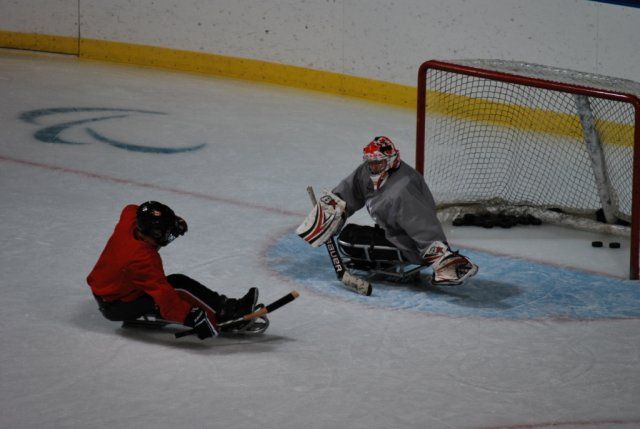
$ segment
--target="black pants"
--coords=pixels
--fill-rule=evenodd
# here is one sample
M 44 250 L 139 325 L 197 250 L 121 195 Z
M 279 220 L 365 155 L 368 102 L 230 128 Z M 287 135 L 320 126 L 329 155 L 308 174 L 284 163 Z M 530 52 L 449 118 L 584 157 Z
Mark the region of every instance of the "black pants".
M 134 320 L 144 315 L 153 315 L 161 318 L 159 310 L 151 296 L 146 294 L 130 302 L 117 301 L 107 302 L 98 296 L 94 295 L 98 303 L 99 308 L 104 317 L 111 321 L 117 321 Z M 210 307 L 217 313 L 221 310 L 227 298 L 223 295 L 216 293 L 200 283 L 183 274 L 172 274 L 166 277 L 168 281 L 174 289 L 187 291 L 202 301 Z

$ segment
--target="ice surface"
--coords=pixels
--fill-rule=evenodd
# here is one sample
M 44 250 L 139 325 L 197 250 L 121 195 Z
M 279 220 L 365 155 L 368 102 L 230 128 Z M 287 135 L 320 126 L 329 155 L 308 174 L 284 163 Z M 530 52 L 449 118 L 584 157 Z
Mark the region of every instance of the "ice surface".
M 413 164 L 414 112 L 274 86 L 5 50 L 0 52 L 0 188 L 1 280 L 0 423 L 1 428 L 418 428 L 640 428 L 640 309 L 637 282 L 624 281 L 628 264 L 628 243 L 618 250 L 590 248 L 590 241 L 605 238 L 550 227 L 491 230 L 445 227 L 452 243 L 482 262 L 479 275 L 461 289 L 379 285 L 370 299 L 350 294 L 335 279 L 323 249 L 308 249 L 291 234 L 310 209 L 305 187 L 330 188 L 357 164 L 359 150 L 372 136 L 386 134 L 397 142 L 404 158 Z M 124 205 L 151 199 L 166 202 L 189 221 L 189 233 L 162 250 L 167 273 L 183 272 L 228 295 L 237 296 L 256 284 L 266 303 L 296 288 L 302 297 L 272 315 L 270 329 L 261 337 L 175 340 L 170 333 L 124 329 L 100 316 L 85 281 Z M 205 144 L 195 151 L 173 151 Z

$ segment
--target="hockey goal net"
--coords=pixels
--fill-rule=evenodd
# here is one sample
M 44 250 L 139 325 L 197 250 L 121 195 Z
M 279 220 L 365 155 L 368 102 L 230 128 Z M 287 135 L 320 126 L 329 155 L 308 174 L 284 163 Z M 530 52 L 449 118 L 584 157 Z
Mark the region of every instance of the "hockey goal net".
M 639 279 L 640 201 L 640 85 L 631 81 L 532 64 L 494 60 L 433 61 L 420 65 L 418 82 L 416 169 L 423 172 L 441 211 L 448 214 L 482 210 L 532 214 L 546 222 L 566 224 L 577 228 L 627 236 L 630 244 L 630 278 Z

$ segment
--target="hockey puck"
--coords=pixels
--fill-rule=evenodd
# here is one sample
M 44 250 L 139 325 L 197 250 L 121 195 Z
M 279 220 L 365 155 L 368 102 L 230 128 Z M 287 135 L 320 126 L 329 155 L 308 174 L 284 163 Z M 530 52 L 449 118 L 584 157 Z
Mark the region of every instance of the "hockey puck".
M 610 242 L 609 244 L 609 248 L 620 248 L 620 243 L 618 242 Z
M 457 217 L 453 219 L 452 224 L 454 226 L 463 226 L 465 225 L 465 221 L 463 217 Z
M 472 213 L 467 213 L 463 215 L 463 224 L 467 226 L 473 226 L 476 218 L 474 214 Z
M 603 247 L 603 242 L 601 241 L 592 241 L 591 245 L 593 246 L 591 247 Z

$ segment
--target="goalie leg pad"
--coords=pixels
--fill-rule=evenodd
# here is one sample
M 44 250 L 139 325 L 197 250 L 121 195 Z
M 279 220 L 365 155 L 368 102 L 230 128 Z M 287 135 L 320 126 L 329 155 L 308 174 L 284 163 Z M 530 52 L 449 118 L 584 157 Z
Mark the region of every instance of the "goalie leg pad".
M 427 263 L 432 264 L 433 270 L 432 284 L 437 285 L 460 285 L 467 279 L 475 275 L 478 271 L 478 266 L 474 264 L 466 257 L 450 250 L 448 245 L 439 241 L 436 241 L 430 245 L 428 249 L 425 251 L 424 258 Z
M 336 234 L 342 228 L 345 218 L 346 203 L 336 195 L 324 189 L 323 194 L 318 202 L 303 222 L 295 231 L 299 236 L 313 247 L 319 247 Z

